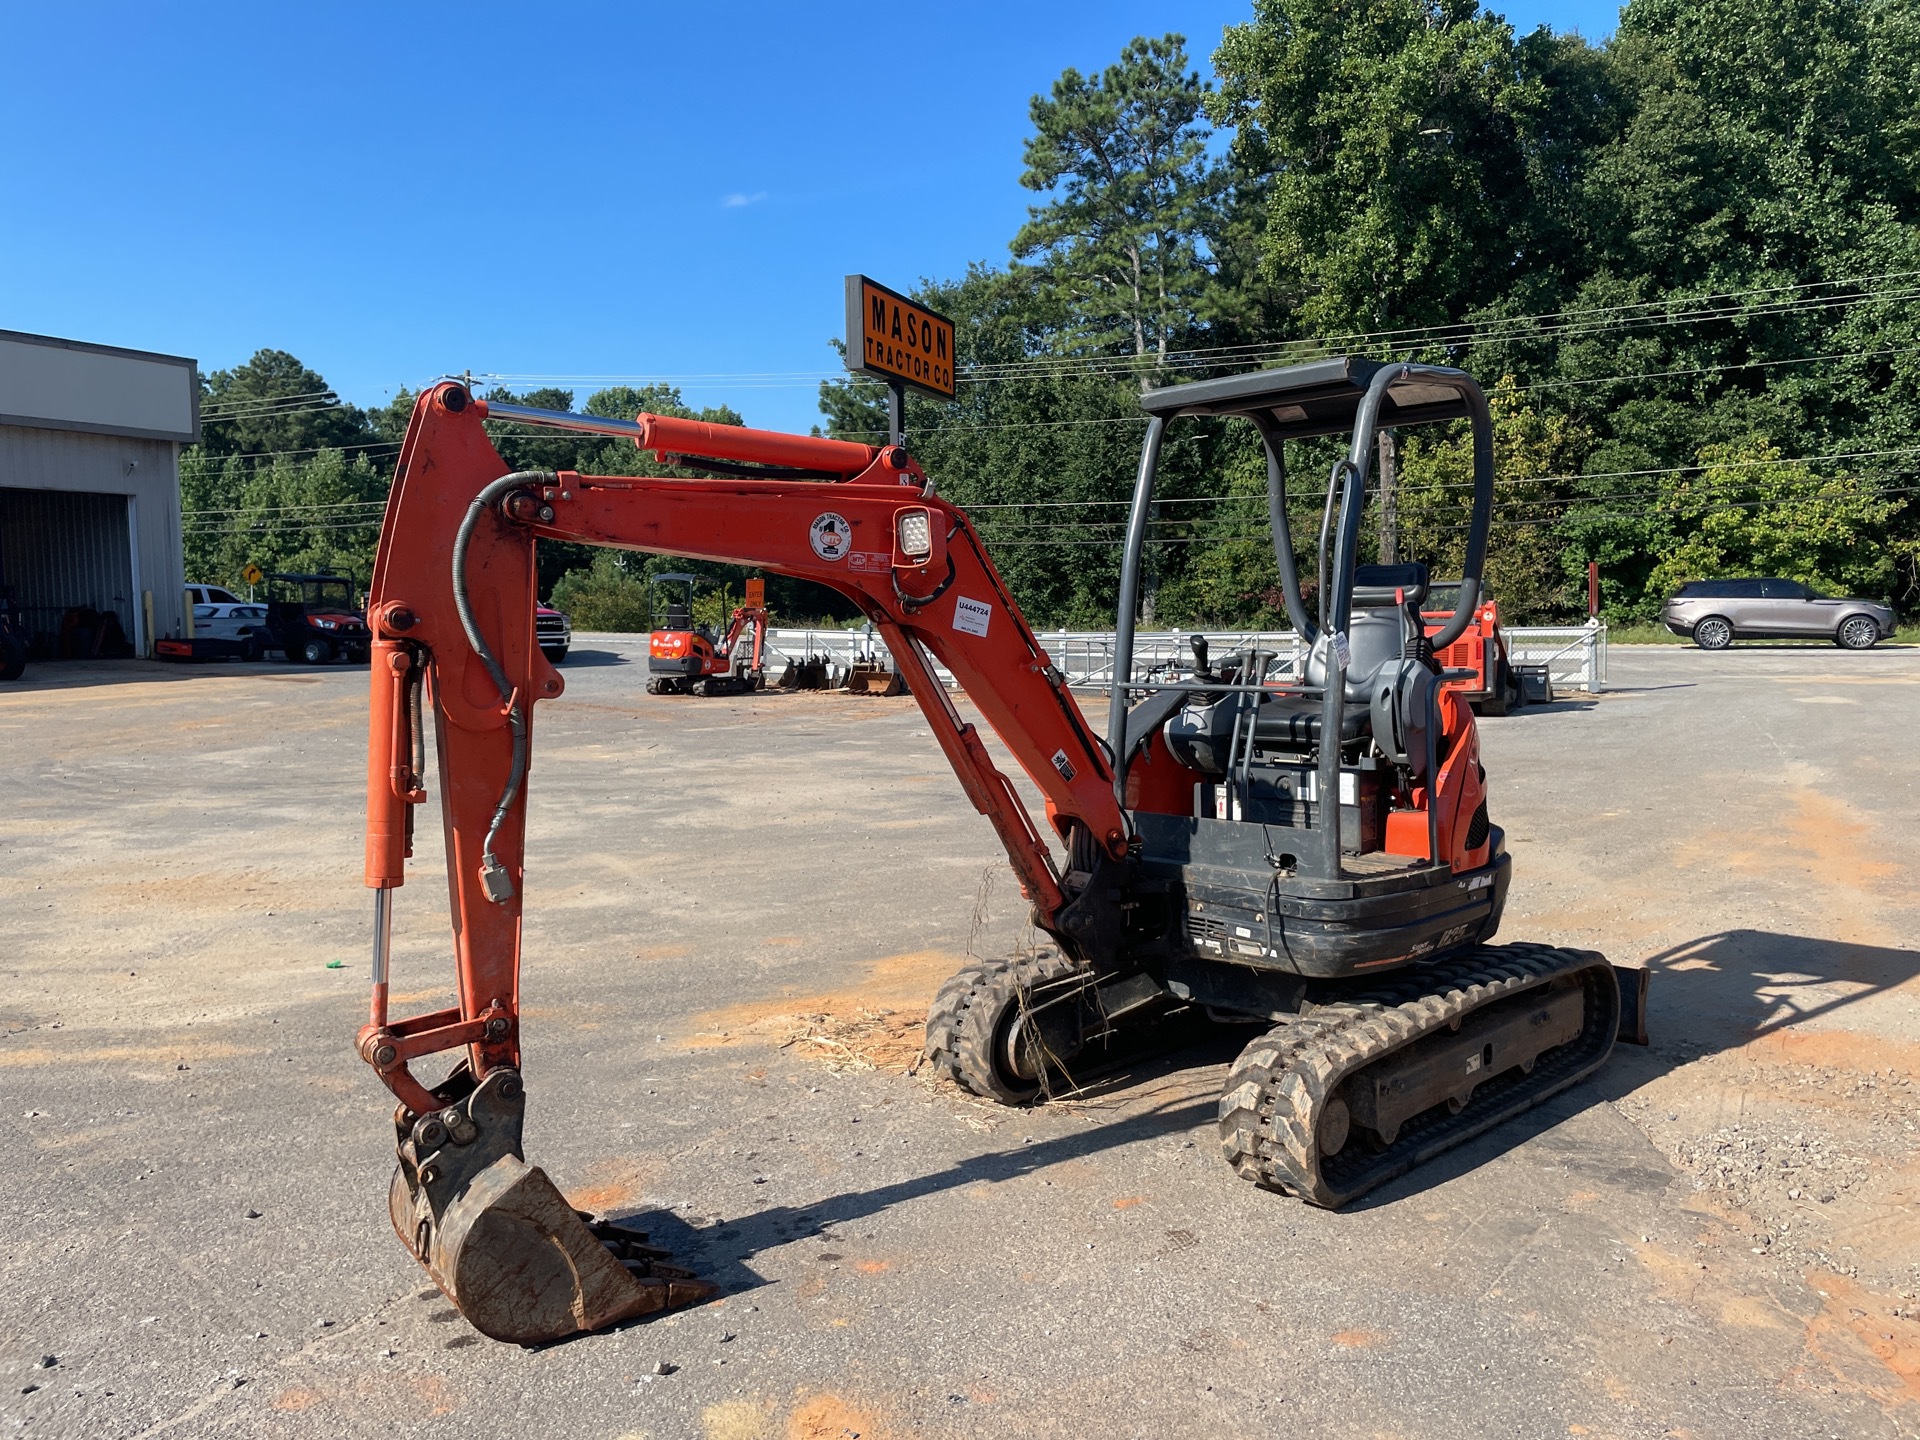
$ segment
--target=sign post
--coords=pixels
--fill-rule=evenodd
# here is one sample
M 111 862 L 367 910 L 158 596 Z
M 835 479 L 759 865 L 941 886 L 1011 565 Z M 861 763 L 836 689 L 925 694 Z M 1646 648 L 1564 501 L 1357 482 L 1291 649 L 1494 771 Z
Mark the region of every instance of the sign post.
M 847 327 L 846 362 L 849 372 L 875 374 L 889 385 L 889 441 L 896 446 L 904 442 L 904 397 L 908 385 L 949 402 L 955 398 L 954 323 L 863 275 L 849 275 L 846 280 Z

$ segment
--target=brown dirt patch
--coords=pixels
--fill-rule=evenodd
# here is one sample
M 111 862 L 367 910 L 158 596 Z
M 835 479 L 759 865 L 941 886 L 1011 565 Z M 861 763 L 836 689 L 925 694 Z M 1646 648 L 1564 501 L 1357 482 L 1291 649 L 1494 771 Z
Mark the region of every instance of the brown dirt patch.
M 885 1440 L 885 1433 L 869 1411 L 859 1409 L 837 1395 L 822 1393 L 802 1401 L 790 1415 L 787 1427 L 788 1440 L 867 1440 Z
M 1145 1197 L 1136 1195 L 1118 1197 L 1113 1202 L 1113 1208 L 1117 1210 L 1125 1210 L 1137 1207 L 1145 1202 Z
M 1361 1328 L 1350 1328 L 1335 1332 L 1333 1339 L 1334 1344 L 1343 1348 L 1356 1349 L 1373 1349 L 1386 1344 L 1387 1336 L 1382 1332 Z
M 230 914 L 290 905 L 297 896 L 288 879 L 270 871 L 248 870 L 228 871 L 216 870 L 187 875 L 157 875 L 146 878 L 89 885 L 87 892 L 90 903 L 137 909 L 161 907 L 171 910 L 215 911 Z
M 1830 897 L 1836 921 L 1833 939 L 1868 944 L 1898 943 L 1899 937 L 1879 920 L 1878 902 L 1888 897 L 1884 882 L 1905 874 L 1905 867 L 1885 858 L 1889 847 L 1875 841 L 1873 819 L 1804 784 L 1787 791 L 1793 810 L 1782 812 L 1778 826 L 1767 830 L 1762 844 L 1751 830 L 1712 830 L 1681 846 L 1677 858 L 1682 868 L 1697 866 L 1771 879 L 1789 876 L 1802 883 L 1809 881 Z
M 701 1013 L 683 1043 L 693 1050 L 751 1043 L 791 1049 L 836 1067 L 916 1072 L 921 1058 L 927 1004 L 937 987 L 964 963 L 964 958 L 944 951 L 918 951 L 873 961 L 863 979 L 852 989 L 811 995 L 790 994 Z
M 1920 1045 L 1879 1037 L 1857 1031 L 1800 1029 L 1787 1027 L 1760 1036 L 1743 1048 L 1756 1053 L 1756 1057 L 1783 1063 L 1884 1074 L 1890 1069 L 1906 1074 L 1920 1073 Z
M 892 1262 L 884 1260 L 862 1260 L 855 1263 L 855 1269 L 860 1272 L 868 1274 L 880 1274 L 889 1271 L 892 1267 Z
M 1920 1318 L 1894 1317 L 1895 1303 L 1841 1275 L 1815 1271 L 1807 1278 L 1824 1297 L 1821 1311 L 1806 1323 L 1807 1354 L 1845 1381 L 1855 1383 L 1888 1408 L 1920 1405 Z M 1861 1373 L 1868 1356 L 1877 1372 Z
M 441 1377 L 430 1375 L 421 1375 L 412 1379 L 411 1387 L 418 1398 L 426 1404 L 429 1415 L 438 1416 L 452 1413 L 458 1403 Z
M 658 944 L 639 947 L 633 952 L 633 958 L 639 960 L 662 960 L 683 958 L 692 954 L 692 947 L 684 944 Z
M 273 1409 L 284 1412 L 298 1412 L 307 1410 L 320 1403 L 324 1398 L 320 1392 L 303 1386 L 291 1386 L 281 1391 L 272 1401 Z

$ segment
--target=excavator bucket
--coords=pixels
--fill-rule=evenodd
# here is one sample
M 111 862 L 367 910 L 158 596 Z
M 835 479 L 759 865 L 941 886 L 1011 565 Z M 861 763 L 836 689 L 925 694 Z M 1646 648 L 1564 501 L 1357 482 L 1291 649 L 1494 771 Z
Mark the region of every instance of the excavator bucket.
M 404 1109 L 397 1119 L 399 1160 L 389 1194 L 394 1230 L 474 1328 L 497 1340 L 533 1346 L 658 1311 L 699 1302 L 715 1289 L 666 1262 L 668 1252 L 649 1245 L 647 1235 L 575 1211 L 541 1169 L 527 1164 L 520 1152 L 524 1091 L 517 1071 L 494 1069 L 477 1087 L 464 1067 L 434 1092 L 445 1107 L 407 1123 Z

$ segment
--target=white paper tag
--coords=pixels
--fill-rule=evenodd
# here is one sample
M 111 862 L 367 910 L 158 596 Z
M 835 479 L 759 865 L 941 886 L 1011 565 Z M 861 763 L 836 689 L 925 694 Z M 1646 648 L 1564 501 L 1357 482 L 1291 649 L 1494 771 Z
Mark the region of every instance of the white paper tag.
M 992 612 L 990 605 L 964 597 L 957 597 L 953 625 L 955 631 L 985 638 L 988 633 Z
M 1344 632 L 1335 631 L 1331 634 L 1330 639 L 1333 650 L 1338 659 L 1343 672 L 1350 668 L 1351 662 L 1351 655 L 1348 638 Z

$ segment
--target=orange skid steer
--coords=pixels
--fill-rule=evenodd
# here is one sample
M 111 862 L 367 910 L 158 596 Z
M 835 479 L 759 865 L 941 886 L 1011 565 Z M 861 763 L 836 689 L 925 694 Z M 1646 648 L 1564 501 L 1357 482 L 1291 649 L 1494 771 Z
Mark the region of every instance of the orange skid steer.
M 564 688 L 535 637 L 535 544 L 549 538 L 739 565 L 827 584 L 853 600 L 877 629 L 968 798 L 1003 844 L 1047 947 L 963 968 L 932 999 L 925 1048 L 937 1071 L 1005 1104 L 1028 1104 L 1119 1058 L 1184 1042 L 1208 1019 L 1257 1024 L 1220 1097 L 1220 1142 L 1229 1165 L 1256 1185 L 1335 1207 L 1578 1081 L 1604 1062 L 1617 1036 L 1643 1040 L 1644 971 L 1617 971 L 1599 954 L 1527 943 L 1493 946 L 1511 874 L 1471 713 L 1434 661 L 1473 621 L 1494 495 L 1490 420 L 1480 388 L 1460 370 L 1346 358 L 1154 390 L 1122 560 L 1115 667 L 1100 734 L 1036 639 L 964 512 L 943 499 L 906 450 L 641 415 L 631 423 L 481 401 L 450 381 L 418 398 L 388 503 L 366 615 L 373 634 L 365 880 L 375 891 L 372 1013 L 357 1048 L 398 1101 L 390 1211 L 397 1235 L 476 1328 L 498 1339 L 534 1344 L 699 1299 L 711 1292 L 637 1233 L 576 1212 L 524 1153 L 519 988 L 524 842 L 533 706 Z M 1278 586 L 1309 656 L 1298 678 L 1256 646 L 1151 680 L 1133 680 L 1133 625 L 1161 446 L 1169 428 L 1196 414 L 1249 423 L 1264 444 Z M 1382 427 L 1460 420 L 1471 426 L 1477 463 L 1465 569 L 1451 612 L 1429 633 L 1425 566 L 1357 564 L 1375 437 Z M 427 786 L 426 713 L 432 710 L 452 903 L 458 1005 L 423 1015 L 389 1014 L 392 907 Z M 727 478 L 693 480 L 508 470 L 484 432 L 487 417 L 626 436 L 655 454 L 702 458 Z M 1291 442 L 1351 433 L 1330 477 L 1309 607 L 1288 526 L 1286 456 Z M 1044 833 L 932 671 L 947 670 L 1045 798 Z M 461 1058 L 438 1082 L 415 1076 L 414 1063 L 450 1051 Z

